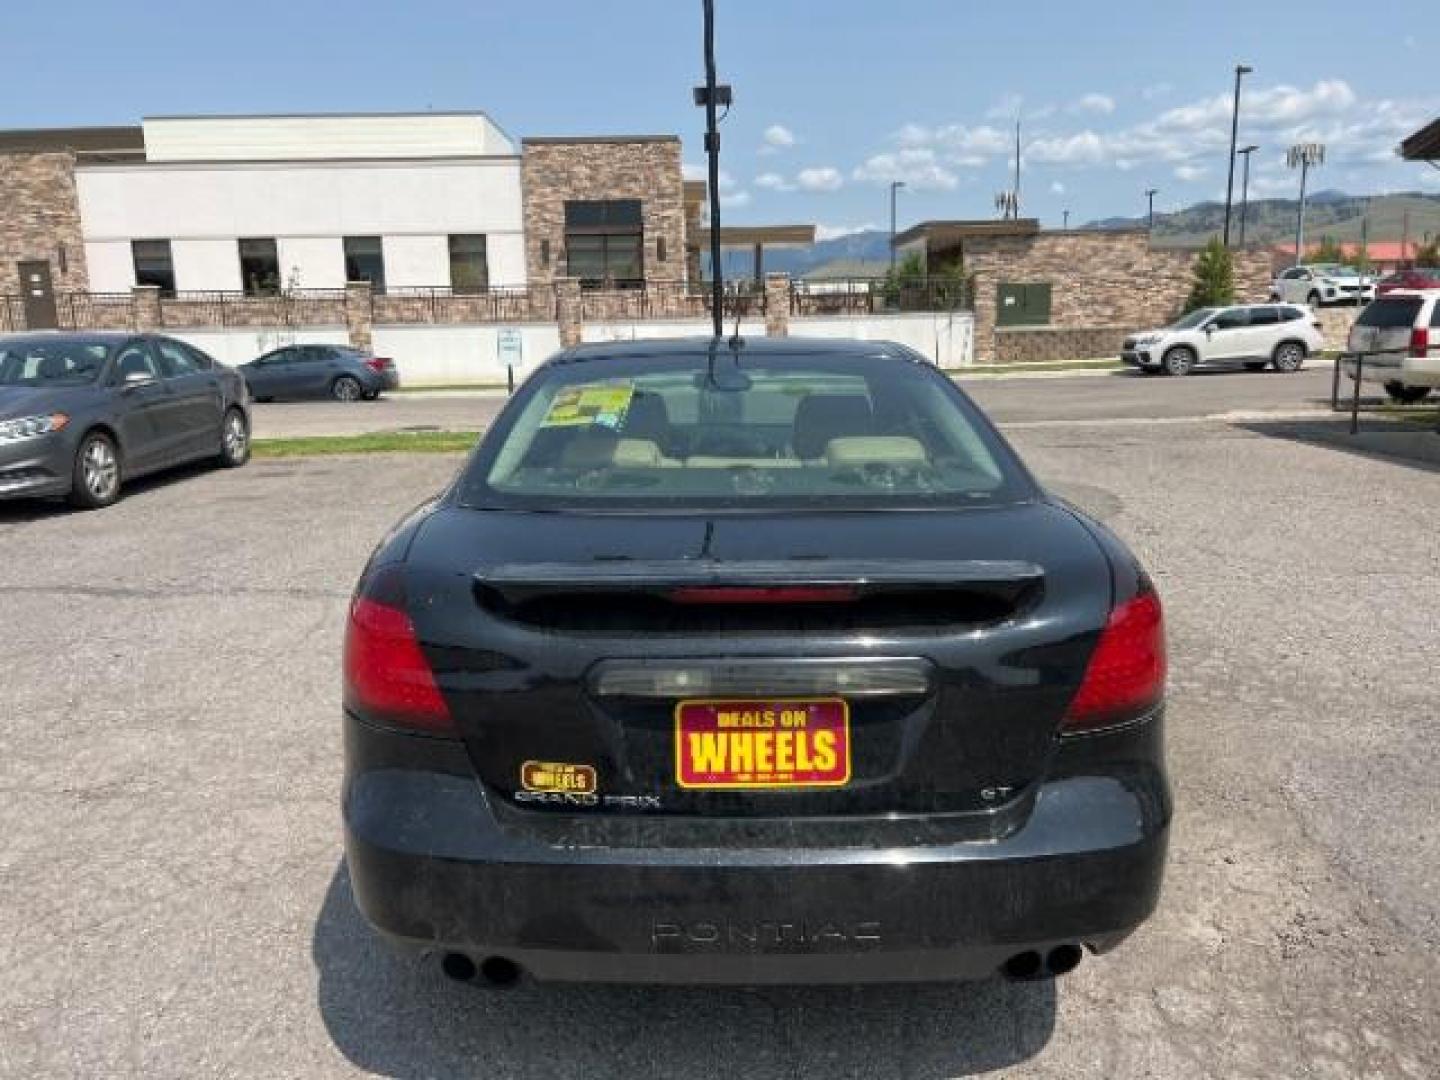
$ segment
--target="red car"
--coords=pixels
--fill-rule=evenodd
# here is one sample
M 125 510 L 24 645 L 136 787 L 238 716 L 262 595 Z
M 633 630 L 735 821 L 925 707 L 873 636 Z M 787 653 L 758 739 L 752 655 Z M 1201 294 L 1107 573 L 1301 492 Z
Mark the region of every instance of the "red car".
M 1440 268 L 1430 267 L 1422 267 L 1399 271 L 1380 280 L 1377 284 L 1377 295 L 1381 295 L 1400 289 L 1417 289 L 1440 288 Z

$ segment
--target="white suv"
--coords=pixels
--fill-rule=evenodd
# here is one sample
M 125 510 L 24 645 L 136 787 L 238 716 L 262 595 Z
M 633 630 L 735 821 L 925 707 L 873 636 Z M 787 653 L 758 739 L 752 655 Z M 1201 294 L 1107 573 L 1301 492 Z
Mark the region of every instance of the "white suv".
M 1306 357 L 1320 352 L 1324 345 L 1321 325 L 1310 311 L 1292 303 L 1204 308 L 1193 311 L 1168 327 L 1127 337 L 1122 346 L 1121 360 L 1147 373 L 1161 371 L 1173 375 L 1184 375 L 1199 367 L 1243 366 L 1254 371 L 1271 364 L 1277 372 L 1299 371 Z
M 1440 387 L 1440 289 L 1395 290 L 1377 299 L 1363 310 L 1349 333 L 1347 352 L 1364 354 L 1363 377 L 1364 381 L 1381 383 L 1391 398 L 1401 402 L 1417 402 L 1426 397 L 1432 388 Z M 1355 360 L 1346 360 L 1346 369 L 1353 380 L 1356 366 Z
M 1357 303 L 1374 299 L 1376 292 L 1376 278 L 1372 275 L 1365 275 L 1355 268 L 1333 264 L 1294 265 L 1273 279 L 1270 296 L 1272 300 L 1296 303 L 1305 303 L 1317 308 L 1326 303 Z

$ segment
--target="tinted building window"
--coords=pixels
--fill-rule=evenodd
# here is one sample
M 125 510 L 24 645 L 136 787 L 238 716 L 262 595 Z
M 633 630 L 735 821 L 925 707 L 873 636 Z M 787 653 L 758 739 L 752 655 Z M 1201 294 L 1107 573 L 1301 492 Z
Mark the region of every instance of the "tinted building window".
M 242 286 L 244 293 L 252 296 L 277 294 L 282 286 L 276 241 L 272 238 L 253 238 L 238 240 Z
M 488 287 L 488 271 L 486 249 L 486 239 L 484 235 L 451 235 L 449 241 L 450 285 L 455 293 L 484 292 Z
M 343 239 L 346 280 L 352 282 L 369 281 L 376 292 L 383 292 L 385 285 L 385 273 L 382 242 L 380 237 L 347 237 Z
M 579 278 L 583 287 L 638 285 L 644 277 L 642 205 L 640 200 L 620 200 L 572 201 L 565 202 L 565 234 L 568 275 Z
M 174 296 L 176 286 L 170 240 L 143 240 L 131 242 L 136 284 L 143 286 L 155 286 L 161 289 L 162 295 Z

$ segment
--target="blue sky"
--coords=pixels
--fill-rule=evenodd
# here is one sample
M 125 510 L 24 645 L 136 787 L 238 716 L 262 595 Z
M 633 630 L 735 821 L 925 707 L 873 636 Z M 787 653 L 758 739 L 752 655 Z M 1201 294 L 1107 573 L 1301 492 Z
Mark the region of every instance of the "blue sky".
M 1023 212 L 1053 224 L 1143 212 L 1145 188 L 1158 187 L 1160 210 L 1223 195 L 1233 66 L 1248 62 L 1241 140 L 1258 143 L 1251 192 L 1293 196 L 1297 178 L 1284 167 L 1284 148 L 1300 138 L 1324 140 L 1330 153 L 1315 186 L 1358 192 L 1410 189 L 1440 191 L 1440 170 L 1395 160 L 1397 139 L 1440 113 L 1435 0 L 1390 0 L 1377 10 L 1350 2 L 1126 0 L 981 4 L 949 0 L 717 0 L 720 78 L 735 84 L 735 106 L 723 126 L 726 223 L 817 222 L 826 236 L 864 226 L 888 227 L 888 182 L 903 179 L 900 224 L 932 217 L 992 217 L 994 193 L 1008 184 L 1014 118 L 1021 116 L 1024 138 Z M 127 122 L 157 114 L 453 109 L 483 108 L 512 135 L 678 133 L 689 165 L 701 165 L 702 112 L 690 104 L 690 87 L 701 79 L 700 0 L 552 0 L 531 4 L 459 0 L 146 4 L 71 0 L 63 4 L 9 4 L 6 15 L 8 89 L 0 99 L 0 128 Z

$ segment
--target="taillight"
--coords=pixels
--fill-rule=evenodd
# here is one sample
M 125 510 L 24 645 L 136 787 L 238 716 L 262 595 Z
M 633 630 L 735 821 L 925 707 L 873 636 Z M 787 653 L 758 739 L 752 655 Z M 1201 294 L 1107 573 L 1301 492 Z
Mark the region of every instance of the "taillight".
M 451 733 L 454 729 L 452 717 L 421 649 L 413 625 L 406 610 L 402 567 L 394 565 L 380 568 L 366 582 L 351 604 L 344 649 L 344 698 L 346 707 L 376 720 L 435 733 Z
M 364 361 L 367 367 L 378 373 L 383 373 L 391 363 L 388 359 L 382 358 L 371 358 Z
M 1060 726 L 1063 734 L 1081 733 L 1114 726 L 1138 719 L 1162 700 L 1166 673 L 1166 657 L 1162 605 L 1152 586 L 1145 582 L 1140 593 L 1113 610 L 1088 664 L 1084 679 Z
M 1417 327 L 1412 329 L 1409 353 L 1412 358 L 1423 358 L 1427 356 L 1430 348 L 1429 335 L 1429 327 Z

